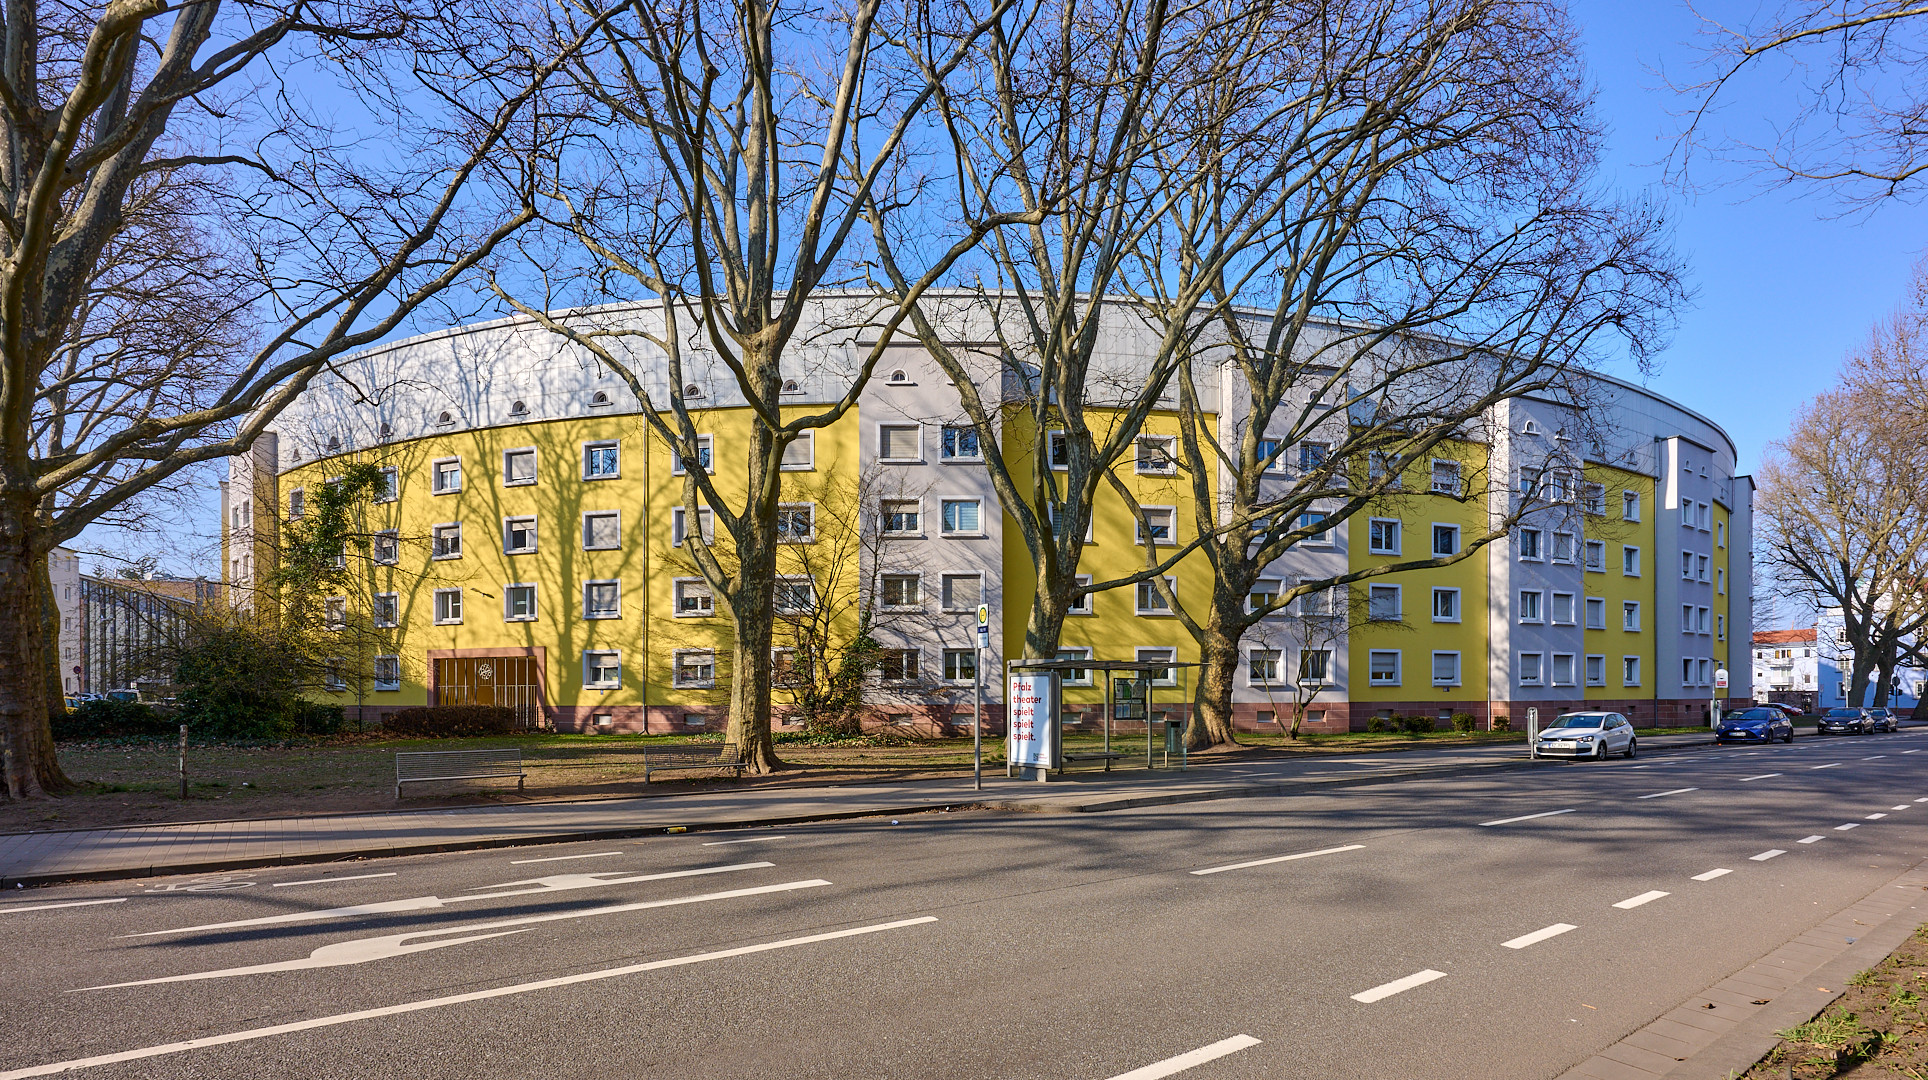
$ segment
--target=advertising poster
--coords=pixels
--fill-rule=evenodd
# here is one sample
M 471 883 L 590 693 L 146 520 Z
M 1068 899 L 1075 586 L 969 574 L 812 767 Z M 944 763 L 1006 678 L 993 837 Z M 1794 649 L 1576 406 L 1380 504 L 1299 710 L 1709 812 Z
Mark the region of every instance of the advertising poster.
M 1050 769 L 1057 769 L 1057 743 L 1054 734 L 1057 706 L 1053 677 L 1048 674 L 1015 674 L 1010 677 L 1008 701 L 1009 719 L 1009 760 L 1017 766 Z

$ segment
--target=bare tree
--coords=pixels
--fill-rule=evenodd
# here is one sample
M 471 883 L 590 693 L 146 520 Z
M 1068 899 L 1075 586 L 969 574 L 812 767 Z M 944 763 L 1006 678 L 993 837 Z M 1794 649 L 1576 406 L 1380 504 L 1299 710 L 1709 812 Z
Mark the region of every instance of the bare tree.
M 0 264 L 0 642 L 0 727 L 9 797 L 35 797 L 65 787 L 48 731 L 52 608 L 47 551 L 196 465 L 243 450 L 331 360 L 392 333 L 425 306 L 449 296 L 502 239 L 533 218 L 528 181 L 551 132 L 531 109 L 571 43 L 502 30 L 517 14 L 490 2 L 449 6 L 400 0 L 265 3 L 188 0 L 184 3 L 24 4 L 10 8 L 0 33 L 9 61 L 0 72 L 1 201 Z
M 694 541 L 689 553 L 733 627 L 728 739 L 760 773 L 780 767 L 771 738 L 771 656 L 782 459 L 787 447 L 807 432 L 834 424 L 852 409 L 910 303 L 989 231 L 1024 215 L 964 215 L 948 240 L 934 242 L 908 298 L 873 306 L 864 321 L 876 344 L 860 345 L 856 326 L 843 339 L 855 354 L 829 404 L 785 413 L 780 395 L 793 342 L 818 311 L 811 294 L 850 280 L 850 237 L 869 208 L 913 204 L 925 179 L 907 167 L 925 107 L 986 30 L 1004 19 L 1014 0 L 996 0 L 980 11 L 930 0 L 861 0 L 837 9 L 789 10 L 767 0 L 666 0 L 628 5 L 572 70 L 579 111 L 595 125 L 595 138 L 546 192 L 555 232 L 572 238 L 592 260 L 581 276 L 553 275 L 541 303 L 515 306 L 589 351 L 629 384 L 650 430 L 687 460 L 697 456 L 697 428 L 689 409 L 712 403 L 697 366 L 714 364 L 750 415 L 742 497 L 726 497 L 706 470 L 688 469 L 684 510 L 713 512 L 721 544 Z M 557 294 L 572 291 L 661 301 L 654 324 L 597 325 L 549 314 Z M 593 11 L 569 9 L 570 35 Z

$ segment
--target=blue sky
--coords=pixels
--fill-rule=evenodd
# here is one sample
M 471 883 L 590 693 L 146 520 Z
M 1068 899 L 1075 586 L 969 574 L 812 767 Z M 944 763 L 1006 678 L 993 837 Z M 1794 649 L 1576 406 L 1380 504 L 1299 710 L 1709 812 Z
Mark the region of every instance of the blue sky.
M 1706 189 L 1692 195 L 1664 187 L 1658 161 L 1667 154 L 1681 101 L 1654 70 L 1682 71 L 1693 58 L 1698 21 L 1685 5 L 1672 0 L 1575 0 L 1572 10 L 1599 95 L 1599 110 L 1611 129 L 1606 180 L 1624 192 L 1648 194 L 1667 205 L 1695 299 L 1650 378 L 1625 368 L 1612 369 L 1708 416 L 1724 427 L 1739 445 L 1741 471 L 1756 469 L 1767 443 L 1785 434 L 1794 409 L 1831 382 L 1847 350 L 1862 341 L 1871 325 L 1901 300 L 1913 266 L 1928 245 L 1928 210 L 1898 202 L 1847 218 L 1822 195 L 1794 190 L 1764 191 L 1737 168 L 1703 160 L 1696 162 L 1693 177 Z M 165 571 L 218 574 L 218 500 L 211 489 L 202 512 L 160 537 L 126 537 L 95 529 L 76 545 L 84 550 L 159 551 Z M 1776 68 L 1736 87 L 1719 122 L 1753 126 L 1787 112 L 1787 87 Z M 1756 12 L 1752 5 L 1712 3 L 1703 10 L 1742 23 Z M 225 469 L 203 472 L 210 489 Z

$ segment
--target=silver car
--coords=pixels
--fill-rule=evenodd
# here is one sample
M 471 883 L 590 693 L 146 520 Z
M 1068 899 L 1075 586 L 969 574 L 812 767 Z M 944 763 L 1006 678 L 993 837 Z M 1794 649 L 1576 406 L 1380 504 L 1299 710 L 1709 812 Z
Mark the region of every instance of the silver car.
M 1603 711 L 1570 713 L 1558 716 L 1546 730 L 1540 732 L 1534 749 L 1537 756 L 1604 759 L 1611 754 L 1622 754 L 1630 759 L 1637 755 L 1637 740 L 1631 723 L 1621 713 Z

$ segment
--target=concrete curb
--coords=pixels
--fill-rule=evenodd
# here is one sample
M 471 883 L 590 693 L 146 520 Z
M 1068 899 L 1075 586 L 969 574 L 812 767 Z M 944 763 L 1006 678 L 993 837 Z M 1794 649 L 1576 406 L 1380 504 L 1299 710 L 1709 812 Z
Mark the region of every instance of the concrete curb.
M 1482 770 L 1503 771 L 1538 767 L 1555 763 L 1521 759 L 1517 761 L 1476 763 L 1318 780 L 1293 780 L 1231 785 L 1224 787 L 1149 795 L 1131 795 L 1095 797 L 1086 801 L 1013 799 L 985 800 L 980 805 L 1013 811 L 1052 813 L 1085 813 L 1210 801 L 1300 794 L 1321 789 L 1366 786 L 1445 776 L 1458 776 Z

